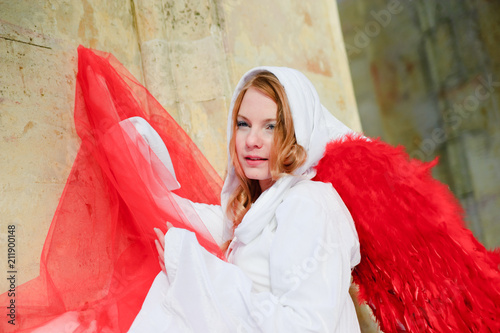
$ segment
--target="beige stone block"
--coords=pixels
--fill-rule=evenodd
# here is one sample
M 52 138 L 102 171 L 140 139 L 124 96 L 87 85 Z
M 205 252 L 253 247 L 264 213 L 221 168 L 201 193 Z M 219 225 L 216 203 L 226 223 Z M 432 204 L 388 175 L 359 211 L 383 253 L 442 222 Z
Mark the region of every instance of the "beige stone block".
M 200 40 L 170 42 L 163 40 L 151 40 L 143 43 L 141 49 L 143 56 L 143 64 L 146 87 L 191 137 L 219 173 L 222 176 L 226 166 L 217 152 L 222 152 L 225 156 L 225 133 L 227 105 L 217 101 L 224 101 L 228 93 L 227 74 L 219 41 L 216 37 L 209 36 Z M 204 107 L 201 105 L 207 105 L 208 109 Z
M 21 27 L 23 29 L 15 34 L 24 41 L 29 42 L 30 40 L 31 34 L 35 33 L 50 38 L 56 35 L 55 23 L 56 21 L 55 16 L 49 18 L 45 13 L 48 10 L 52 10 L 52 6 L 46 2 L 38 1 L 28 4 L 15 1 L 2 1 L 0 4 L 0 19 L 3 21 L 1 25 L 8 24 L 15 25 Z
M 189 118 L 190 129 L 188 133 L 221 177 L 225 174 L 227 167 L 226 131 L 227 115 L 223 110 L 228 110 L 229 106 L 229 102 L 224 96 L 216 99 L 205 101 L 182 104 L 182 114 Z
M 173 42 L 170 44 L 171 48 L 171 60 L 174 82 L 178 90 L 179 102 L 194 101 L 203 101 L 212 100 L 225 95 L 225 86 L 226 78 L 223 59 L 221 55 L 221 51 L 213 37 L 205 37 L 207 38 L 189 42 Z
M 0 233 L 5 234 L 8 224 L 15 224 L 18 231 L 16 241 L 19 284 L 37 276 L 39 271 L 39 259 L 47 231 L 77 151 L 78 143 L 73 125 L 73 112 L 75 80 L 76 50 L 56 50 L 8 40 L 0 39 L 0 55 L 2 59 L 2 67 L 0 73 L 0 185 L 0 209 L 2 216 L 0 223 Z M 7 286 L 5 281 L 0 282 L 0 291 L 6 290 Z M 54 45 L 53 39 L 45 38 L 49 45 Z M 2 243 L 7 239 L 3 236 Z
M 44 2 L 36 1 L 27 6 L 24 2 L 8 1 L 0 3 L 0 18 L 4 31 L 6 27 L 11 31 L 6 35 L 10 38 L 35 45 L 49 46 L 55 49 L 60 48 L 76 48 L 80 44 L 103 51 L 110 52 L 120 60 L 125 66 L 139 81 L 143 82 L 138 39 L 132 14 L 131 2 L 125 2 L 93 0 L 78 1 L 65 0 L 54 2 Z M 1 36 L 5 36 L 2 30 Z
M 333 105 L 338 107 L 339 113 L 333 112 L 337 117 L 355 131 L 361 132 L 362 128 L 357 106 L 349 65 L 349 61 L 346 53 L 337 3 L 338 2 L 326 2 L 327 13 L 330 15 L 331 28 L 333 36 L 333 44 L 335 57 L 334 66 L 335 75 L 333 77 L 338 86 L 334 90 L 326 89 L 320 91 L 334 91 L 339 94 L 335 98 L 335 103 L 326 105 Z
M 210 0 L 196 0 L 184 1 L 169 0 L 164 1 L 163 12 L 165 16 L 165 20 L 168 22 L 166 26 L 168 39 L 171 41 L 178 41 L 197 40 L 202 39 L 211 35 L 211 26 L 218 23 L 214 21 L 214 11 L 213 2 Z
M 171 41 L 181 41 L 196 40 L 204 38 L 211 34 L 211 26 L 218 23 L 213 21 L 216 16 L 213 10 L 213 5 L 211 0 L 199 0 L 181 1 L 169 0 L 165 1 L 153 0 L 134 0 L 137 18 L 138 29 L 141 41 L 144 42 L 155 39 L 165 39 Z
M 148 41 L 156 39 L 167 39 L 166 26 L 168 23 L 163 8 L 163 1 L 155 0 L 133 0 L 135 12 L 138 36 L 141 44 Z
M 356 106 L 355 101 L 353 102 L 345 92 L 345 83 L 337 76 L 332 78 L 310 73 L 305 73 L 313 83 L 318 92 L 322 104 L 326 106 L 331 113 L 341 121 L 354 130 L 361 132 L 361 127 L 359 117 L 356 111 Z M 354 95 L 350 98 L 354 99 Z
M 40 258 L 47 233 L 58 201 L 64 187 L 64 183 L 48 182 L 39 182 L 28 180 L 17 180 L 6 184 L 2 182 L 1 189 L 0 211 L 2 212 L 2 221 L 0 224 L 0 246 L 7 249 L 7 225 L 15 225 L 15 233 L 16 239 L 15 243 L 16 257 L 17 285 L 21 284 L 30 280 L 39 275 L 40 267 Z M 8 271 L 7 261 L 2 257 L 0 269 L 4 272 Z M 0 292 L 3 292 L 9 288 L 6 282 L 1 281 L 0 288 Z
M 158 39 L 145 42 L 141 44 L 141 50 L 145 84 L 149 91 L 160 103 L 164 107 L 175 103 L 179 100 L 177 91 L 172 72 L 172 63 L 170 59 L 170 48 L 169 44 L 166 40 Z M 179 115 L 170 113 L 177 120 Z

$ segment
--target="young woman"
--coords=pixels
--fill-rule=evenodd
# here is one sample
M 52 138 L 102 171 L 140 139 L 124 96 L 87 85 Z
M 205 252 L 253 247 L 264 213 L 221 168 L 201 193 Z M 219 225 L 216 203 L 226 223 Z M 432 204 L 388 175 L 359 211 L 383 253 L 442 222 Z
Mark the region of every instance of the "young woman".
M 322 156 L 327 142 L 351 132 L 323 108 L 311 83 L 298 71 L 287 68 L 262 67 L 251 70 L 242 78 L 235 91 L 228 119 L 228 153 L 230 157 L 227 176 L 223 187 L 221 207 L 191 204 L 211 233 L 225 251 L 227 263 L 204 250 L 191 232 L 173 227 L 159 241 L 160 263 L 163 269 L 154 282 L 140 312 L 131 328 L 130 332 L 307 332 L 359 332 L 359 327 L 353 304 L 348 292 L 351 281 L 351 269 L 360 261 L 359 244 L 351 216 L 331 184 L 311 181 L 315 173 L 313 168 Z M 136 126 L 148 142 L 153 142 L 149 134 L 152 130 L 143 122 L 136 120 Z M 180 204 L 186 206 L 186 201 L 176 197 Z M 164 156 L 166 152 L 156 151 L 157 155 Z

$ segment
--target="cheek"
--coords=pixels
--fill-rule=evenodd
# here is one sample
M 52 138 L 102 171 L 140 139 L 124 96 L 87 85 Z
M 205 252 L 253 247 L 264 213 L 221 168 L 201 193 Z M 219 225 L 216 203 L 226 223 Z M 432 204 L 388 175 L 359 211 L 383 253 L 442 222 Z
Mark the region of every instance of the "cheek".
M 265 142 L 265 146 L 266 146 L 268 152 L 270 153 L 272 149 L 274 143 L 273 136 L 274 135 L 269 135 L 271 136 L 268 136 Z
M 236 131 L 235 136 L 235 149 L 237 154 L 238 154 L 243 150 L 244 146 L 243 146 L 245 142 L 243 134 L 242 135 L 241 131 Z

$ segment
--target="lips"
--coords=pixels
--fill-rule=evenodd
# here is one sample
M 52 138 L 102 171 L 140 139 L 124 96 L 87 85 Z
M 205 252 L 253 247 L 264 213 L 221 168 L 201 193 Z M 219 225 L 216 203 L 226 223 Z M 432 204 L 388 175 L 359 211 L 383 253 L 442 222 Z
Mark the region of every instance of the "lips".
M 267 161 L 268 159 L 263 157 L 257 156 L 245 156 L 244 158 L 247 163 L 252 166 L 256 166 L 261 164 Z
M 248 160 L 267 160 L 267 158 L 264 158 L 256 156 L 246 156 L 245 159 Z

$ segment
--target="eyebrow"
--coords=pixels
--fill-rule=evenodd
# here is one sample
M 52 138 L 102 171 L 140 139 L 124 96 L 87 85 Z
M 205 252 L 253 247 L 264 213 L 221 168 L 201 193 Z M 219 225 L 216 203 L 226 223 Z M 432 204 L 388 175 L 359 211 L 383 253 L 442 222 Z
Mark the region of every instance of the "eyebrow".
M 277 121 L 277 119 L 275 118 L 266 118 L 268 119 L 264 119 L 263 122 L 264 123 L 272 121 Z M 237 118 L 240 117 L 244 119 L 245 121 L 249 121 L 249 119 L 242 115 L 238 114 Z

